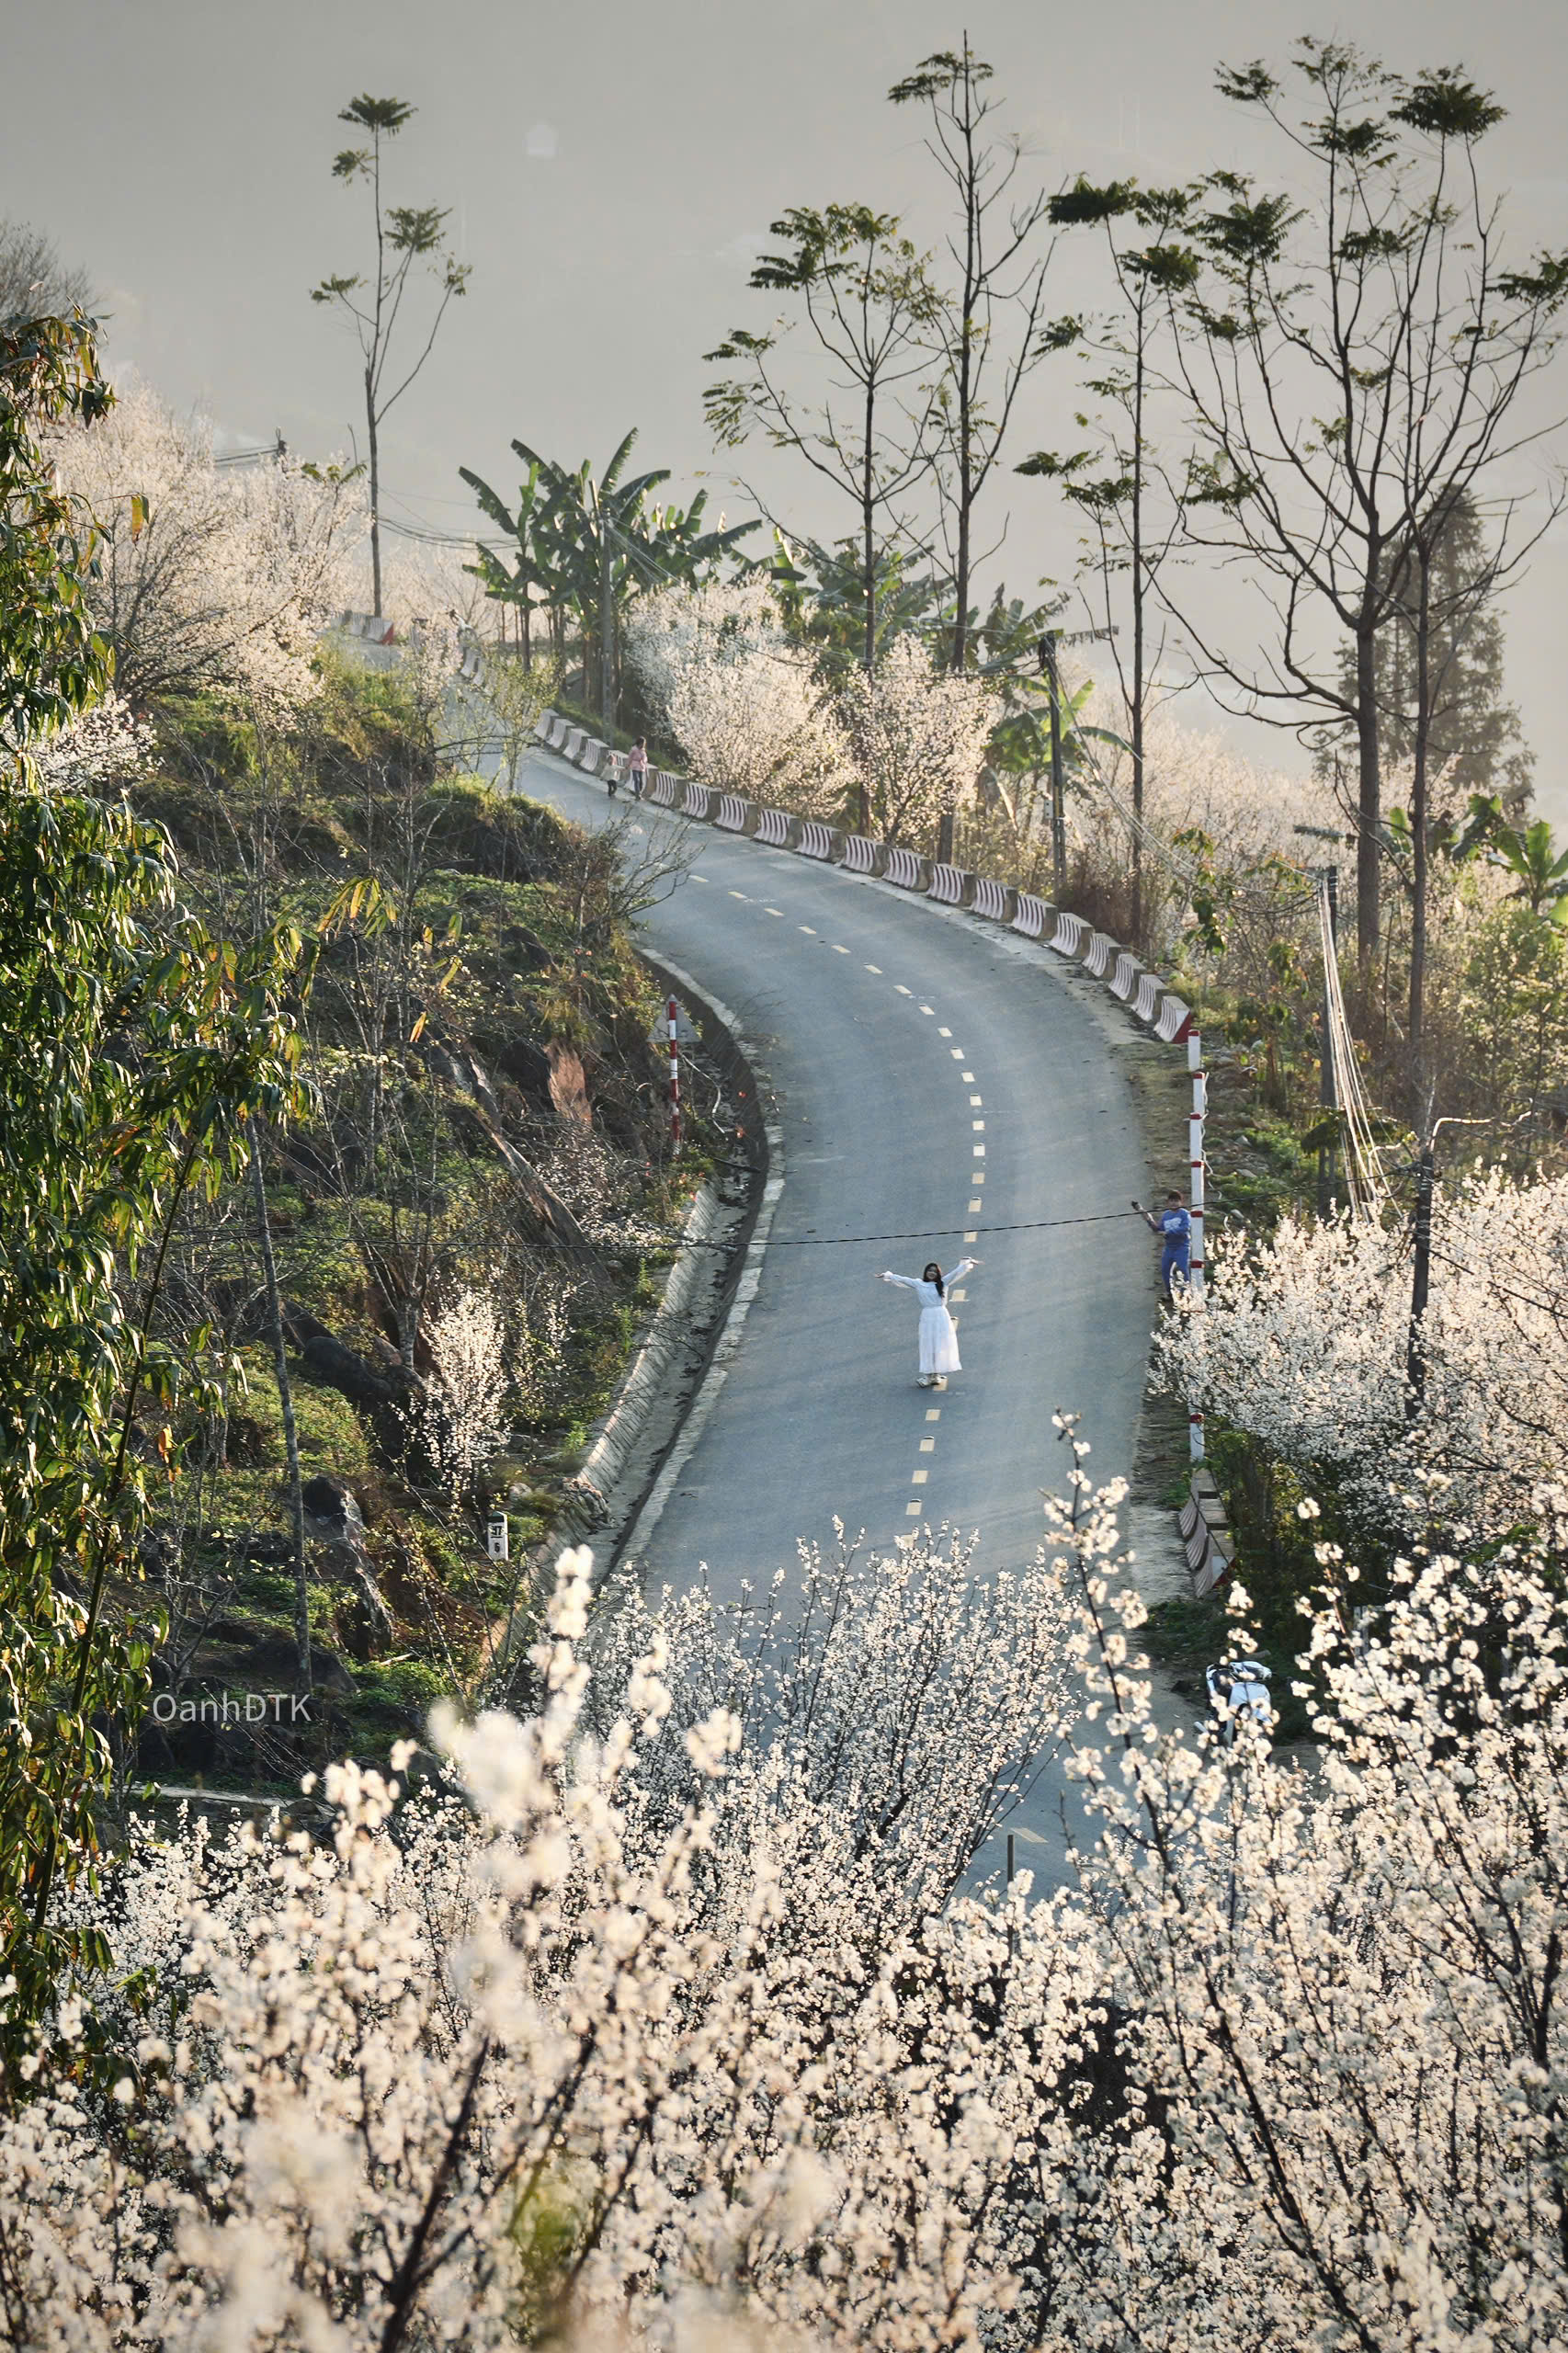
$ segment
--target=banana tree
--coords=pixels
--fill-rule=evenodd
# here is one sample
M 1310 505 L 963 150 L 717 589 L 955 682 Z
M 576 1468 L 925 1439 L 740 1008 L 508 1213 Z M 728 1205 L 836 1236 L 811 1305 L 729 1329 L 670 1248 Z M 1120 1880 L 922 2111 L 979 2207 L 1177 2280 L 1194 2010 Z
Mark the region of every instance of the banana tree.
M 705 529 L 707 493 L 700 491 L 688 506 L 653 503 L 650 494 L 669 479 L 669 469 L 653 469 L 627 479 L 625 469 L 637 436 L 634 428 L 626 434 L 597 479 L 587 460 L 570 472 L 516 438 L 511 447 L 528 470 L 514 513 L 483 479 L 467 468 L 459 470 L 486 515 L 517 547 L 511 569 L 483 549 L 473 570 L 503 602 L 523 598 L 537 585 L 554 612 L 575 615 L 583 654 L 585 699 L 599 702 L 607 738 L 612 734 L 618 697 L 617 650 L 624 608 L 642 589 L 672 584 L 694 584 L 757 523 Z

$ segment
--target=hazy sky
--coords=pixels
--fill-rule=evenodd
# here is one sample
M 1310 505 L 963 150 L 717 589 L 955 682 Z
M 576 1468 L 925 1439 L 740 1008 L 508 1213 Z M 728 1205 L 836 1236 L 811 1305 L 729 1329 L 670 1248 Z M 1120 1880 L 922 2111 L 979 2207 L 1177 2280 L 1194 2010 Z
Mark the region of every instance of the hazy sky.
M 856 199 L 903 212 L 921 244 L 940 234 L 939 193 L 915 110 L 885 103 L 889 82 L 968 28 L 1046 185 L 1077 170 L 1173 180 L 1223 164 L 1269 167 L 1256 128 L 1213 94 L 1214 61 L 1283 55 L 1298 32 L 1348 32 L 1401 68 L 1461 60 L 1510 109 L 1484 152 L 1494 186 L 1507 189 L 1520 245 L 1568 242 L 1568 0 L 1370 0 L 1335 10 L 1301 0 L 1137 0 L 1072 9 L 1017 0 L 0 0 L 6 107 L 0 212 L 32 218 L 93 273 L 114 316 L 110 358 L 135 365 L 178 404 L 203 404 L 237 444 L 283 432 L 299 452 L 346 450 L 358 414 L 356 358 L 345 328 L 307 299 L 313 281 L 365 260 L 363 197 L 331 179 L 339 107 L 359 90 L 412 99 L 420 111 L 391 152 L 393 200 L 445 203 L 473 277 L 423 377 L 391 421 L 382 453 L 387 514 L 459 530 L 472 511 L 455 470 L 463 462 L 510 487 L 514 433 L 569 462 L 601 455 L 635 422 L 643 463 L 669 463 L 685 487 L 706 471 L 733 518 L 744 506 L 709 444 L 700 411 L 704 353 L 734 324 L 762 324 L 768 302 L 745 286 L 771 219 L 788 204 Z M 1568 523 L 1511 601 L 1509 676 L 1536 752 L 1542 806 L 1568 820 L 1557 747 L 1568 720 L 1568 665 L 1562 644 Z M 999 572 L 1015 591 L 1070 574 L 1075 532 L 1046 484 L 1007 480 L 994 494 L 993 526 L 1012 511 Z M 1058 438 L 1072 399 L 1062 370 L 1029 395 L 1014 454 Z M 834 519 L 780 463 L 756 470 L 778 506 L 818 530 Z M 1053 312 L 1093 298 L 1087 247 L 1060 260 Z

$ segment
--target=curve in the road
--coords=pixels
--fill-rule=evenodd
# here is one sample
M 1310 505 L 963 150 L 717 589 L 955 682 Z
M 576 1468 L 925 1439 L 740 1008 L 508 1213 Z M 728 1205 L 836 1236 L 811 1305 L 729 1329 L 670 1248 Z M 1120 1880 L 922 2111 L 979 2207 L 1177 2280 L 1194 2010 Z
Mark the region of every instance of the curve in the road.
M 802 1540 L 832 1543 L 835 1519 L 881 1548 L 924 1522 L 980 1530 L 982 1560 L 1000 1566 L 1031 1556 L 1040 1536 L 1040 1491 L 1061 1475 L 1051 1439 L 1054 1409 L 1079 1411 L 1103 1472 L 1130 1468 L 1150 1330 L 1150 1290 L 1142 1230 L 1131 1222 L 1090 1222 L 1141 1191 L 1144 1174 L 1132 1102 L 1091 1017 L 1031 946 L 831 868 L 695 827 L 690 875 L 644 919 L 649 946 L 734 1011 L 772 1099 L 789 1170 L 744 1332 L 715 1404 L 642 1548 L 649 1586 L 687 1585 L 700 1570 L 722 1599 L 766 1580 Z M 872 1282 L 884 1266 L 906 1273 L 966 1254 L 985 1263 L 952 1297 L 965 1368 L 941 1393 L 915 1388 L 915 1313 L 906 1295 Z M 591 827 L 628 814 L 596 784 L 545 756 L 533 757 L 518 788 Z M 681 824 L 642 805 L 631 820 L 653 832 Z M 886 1243 L 837 1236 L 938 1235 Z

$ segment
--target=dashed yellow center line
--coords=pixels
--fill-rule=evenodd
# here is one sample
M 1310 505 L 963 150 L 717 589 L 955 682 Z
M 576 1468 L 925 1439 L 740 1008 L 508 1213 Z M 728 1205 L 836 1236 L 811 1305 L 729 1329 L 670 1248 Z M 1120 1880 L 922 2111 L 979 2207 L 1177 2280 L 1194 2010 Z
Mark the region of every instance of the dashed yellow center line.
M 966 1288 L 959 1288 L 950 1291 L 949 1295 L 950 1302 L 954 1303 L 960 1303 L 965 1302 L 967 1297 Z
M 979 1199 L 971 1199 L 968 1205 L 969 1213 L 977 1214 L 983 1210 L 983 1201 Z M 971 1233 L 965 1235 L 965 1240 L 974 1240 L 978 1238 L 977 1233 Z
M 971 1094 L 970 1097 L 971 1108 L 983 1108 L 983 1097 L 978 1094 Z
M 944 1038 L 950 1038 L 951 1034 L 950 1029 L 947 1028 L 939 1028 L 938 1031 L 938 1035 Z
M 985 1121 L 982 1120 L 971 1120 L 971 1132 L 983 1132 L 985 1129 Z
M 965 1083 L 971 1084 L 974 1083 L 974 1074 L 972 1071 L 960 1071 L 960 1078 Z
M 711 879 L 699 872 L 693 871 L 689 877 L 690 881 L 707 884 Z
M 963 1056 L 961 1050 L 956 1049 L 950 1049 L 951 1058 L 962 1062 Z
M 922 1468 L 915 1471 L 912 1475 L 911 1484 L 922 1485 L 927 1483 L 929 1474 L 927 1470 Z
M 939 1420 L 941 1408 L 932 1408 L 926 1410 L 925 1417 L 927 1423 L 934 1423 Z
M 905 1506 L 905 1516 L 914 1518 L 919 1518 L 921 1512 L 921 1504 L 917 1501 L 914 1501 Z
M 973 1157 L 980 1158 L 985 1156 L 985 1146 L 982 1144 L 977 1144 L 972 1147 Z
M 748 898 L 748 894 L 744 893 L 736 890 L 732 889 L 727 892 L 732 898 L 744 903 L 751 903 Z
M 929 1453 L 935 1450 L 936 1439 L 932 1438 L 919 1440 L 919 1450 L 924 1453 Z
M 903 984 L 895 984 L 896 993 L 902 994 L 907 997 L 912 997 L 913 992 Z
M 817 936 L 813 927 L 801 924 L 798 927 L 800 931 L 810 936 Z
M 872 964 L 869 963 L 863 968 L 869 972 L 881 977 L 881 969 Z
M 923 1015 L 934 1017 L 934 1008 L 927 1005 L 922 1003 L 918 1007 Z
M 842 946 L 836 943 L 833 943 L 833 952 L 835 952 L 846 955 L 850 953 L 847 948 Z
M 773 916 L 782 919 L 783 911 L 768 905 L 764 908 L 765 912 Z
M 975 1230 L 964 1233 L 962 1239 L 967 1243 L 975 1242 L 978 1238 L 978 1233 Z M 978 1211 L 981 1204 L 977 1201 L 971 1204 L 971 1211 Z

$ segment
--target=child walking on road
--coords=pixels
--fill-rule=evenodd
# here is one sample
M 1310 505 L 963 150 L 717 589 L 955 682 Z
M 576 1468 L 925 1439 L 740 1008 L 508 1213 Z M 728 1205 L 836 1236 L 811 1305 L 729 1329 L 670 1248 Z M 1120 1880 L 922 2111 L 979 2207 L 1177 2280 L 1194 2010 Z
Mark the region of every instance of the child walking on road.
M 1157 1214 L 1133 1199 L 1131 1207 L 1140 1213 L 1152 1231 L 1162 1236 L 1161 1276 L 1166 1305 L 1174 1304 L 1173 1281 L 1178 1275 L 1185 1288 L 1190 1278 L 1191 1216 L 1177 1190 L 1168 1191 L 1164 1210 Z
M 955 1264 L 946 1278 L 937 1262 L 928 1263 L 921 1278 L 910 1278 L 885 1271 L 877 1279 L 911 1290 L 916 1295 L 922 1309 L 919 1328 L 919 1375 L 915 1385 L 926 1388 L 945 1386 L 947 1374 L 961 1370 L 956 1330 L 946 1302 L 946 1285 L 958 1282 L 983 1263 L 968 1257 Z

